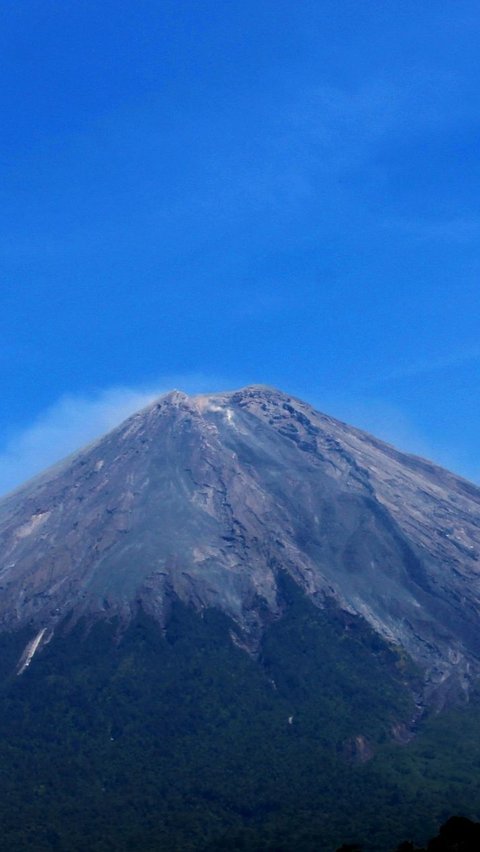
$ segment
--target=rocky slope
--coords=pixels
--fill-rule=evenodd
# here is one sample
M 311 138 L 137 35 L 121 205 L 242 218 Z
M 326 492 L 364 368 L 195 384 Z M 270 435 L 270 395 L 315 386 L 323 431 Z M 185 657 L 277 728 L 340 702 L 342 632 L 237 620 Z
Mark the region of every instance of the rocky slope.
M 105 437 L 0 501 L 0 625 L 3 630 L 28 627 L 33 641 L 25 650 L 21 666 L 28 665 L 35 651 L 50 639 L 60 622 L 87 614 L 105 617 L 117 612 L 126 623 L 140 607 L 165 625 L 171 600 L 177 598 L 199 610 L 212 607 L 223 611 L 235 623 L 235 641 L 254 652 L 265 624 L 283 613 L 278 586 L 279 572 L 286 572 L 319 607 L 333 603 L 339 609 L 364 618 L 382 638 L 404 650 L 425 672 L 428 692 L 451 686 L 465 690 L 480 668 L 480 489 L 425 460 L 405 454 L 274 389 L 254 386 L 235 392 L 190 397 L 175 390 L 132 417 Z

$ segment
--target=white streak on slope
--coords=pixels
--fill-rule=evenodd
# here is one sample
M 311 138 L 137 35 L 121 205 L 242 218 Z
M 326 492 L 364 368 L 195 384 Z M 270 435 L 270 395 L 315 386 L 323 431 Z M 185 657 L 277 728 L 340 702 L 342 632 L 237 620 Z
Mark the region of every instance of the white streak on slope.
M 35 638 L 28 643 L 22 656 L 20 662 L 20 666 L 17 675 L 21 675 L 30 664 L 41 643 L 47 628 L 42 628 L 35 637 Z

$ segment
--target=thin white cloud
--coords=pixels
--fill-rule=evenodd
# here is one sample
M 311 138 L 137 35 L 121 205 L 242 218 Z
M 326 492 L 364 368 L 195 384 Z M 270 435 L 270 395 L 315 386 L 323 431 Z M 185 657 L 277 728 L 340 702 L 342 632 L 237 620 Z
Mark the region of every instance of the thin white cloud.
M 420 220 L 416 221 L 396 220 L 390 220 L 383 223 L 383 227 L 391 231 L 396 231 L 422 242 L 435 241 L 465 244 L 478 241 L 480 234 L 480 219 L 458 219 L 434 220 Z
M 447 353 L 443 356 L 434 357 L 403 364 L 393 369 L 378 375 L 373 381 L 369 383 L 368 387 L 374 388 L 391 381 L 412 377 L 423 376 L 428 374 L 461 367 L 470 364 L 474 364 L 480 360 L 480 348 L 471 348 Z
M 200 392 L 222 388 L 220 380 L 199 375 L 168 377 L 149 387 L 113 387 L 82 395 L 72 394 L 64 395 L 50 407 L 39 414 L 31 424 L 14 435 L 0 451 L 0 494 L 5 494 L 33 476 L 109 431 L 129 416 L 172 388 L 177 388 L 190 392 Z
M 354 193 L 348 192 L 348 182 L 353 170 L 362 173 L 367 168 L 370 187 L 374 187 L 376 181 L 383 185 L 387 166 L 379 164 L 379 152 L 393 150 L 398 157 L 398 146 L 408 146 L 424 133 L 440 136 L 451 129 L 468 126 L 477 119 L 476 93 L 470 91 L 468 81 L 453 73 L 426 65 L 419 65 L 408 70 L 359 80 L 356 85 L 332 86 L 323 84 L 299 89 L 285 102 L 272 119 L 272 128 L 266 137 L 268 156 L 258 158 L 247 172 L 237 167 L 236 172 L 243 185 L 242 192 L 266 205 L 293 204 L 296 198 L 301 205 L 310 199 L 321 198 L 324 206 L 332 199 L 345 203 L 347 197 L 364 210 L 363 196 L 356 183 Z M 476 224 L 452 222 L 445 225 L 450 238 L 460 240 L 470 239 Z M 440 238 L 442 228 L 433 228 L 430 236 Z M 338 181 L 340 177 L 346 177 L 346 186 Z

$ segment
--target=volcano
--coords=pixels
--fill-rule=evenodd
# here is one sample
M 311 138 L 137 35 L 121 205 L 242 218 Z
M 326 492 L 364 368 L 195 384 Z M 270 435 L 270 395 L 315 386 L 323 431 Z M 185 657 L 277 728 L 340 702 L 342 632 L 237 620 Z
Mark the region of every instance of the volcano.
M 466 734 L 477 724 L 477 685 L 480 672 L 480 488 L 423 459 L 400 452 L 368 434 L 314 410 L 310 405 L 270 387 L 252 386 L 233 392 L 193 396 L 174 390 L 124 422 L 119 427 L 0 501 L 0 639 L 3 643 L 1 736 L 3 827 L 10 849 L 231 849 L 332 849 L 343 840 L 359 840 L 371 849 L 386 850 L 410 832 L 433 833 L 452 799 L 467 816 L 478 817 L 480 798 L 471 788 L 477 754 Z M 460 760 L 453 794 L 446 766 Z

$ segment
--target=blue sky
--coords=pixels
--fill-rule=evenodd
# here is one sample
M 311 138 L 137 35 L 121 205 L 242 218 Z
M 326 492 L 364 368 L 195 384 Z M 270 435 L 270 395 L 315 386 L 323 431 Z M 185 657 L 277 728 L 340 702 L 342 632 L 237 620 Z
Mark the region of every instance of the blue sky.
M 480 350 L 479 319 L 480 297 L 480 16 L 477 2 L 319 0 L 214 0 L 91 0 L 5 0 L 0 11 L 0 69 L 2 194 L 0 244 L 0 492 L 97 434 L 156 393 L 175 385 L 190 391 L 222 389 L 255 382 L 274 384 L 405 448 L 429 456 L 475 480 L 480 480 L 478 453 Z

